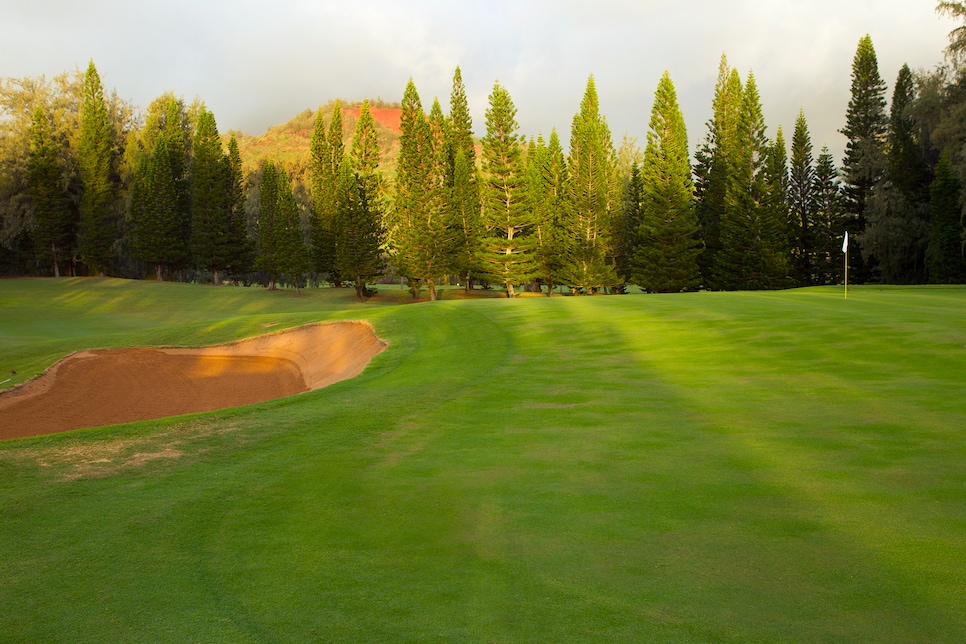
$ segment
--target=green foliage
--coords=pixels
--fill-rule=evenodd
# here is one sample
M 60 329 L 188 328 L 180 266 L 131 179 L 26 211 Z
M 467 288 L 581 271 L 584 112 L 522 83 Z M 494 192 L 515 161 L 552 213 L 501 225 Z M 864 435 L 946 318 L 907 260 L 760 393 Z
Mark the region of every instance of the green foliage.
M 229 265 L 231 251 L 229 186 L 230 178 L 214 116 L 209 110 L 201 109 L 193 145 L 193 154 L 191 168 L 191 185 L 192 189 L 191 210 L 192 219 L 191 236 L 191 247 L 195 262 L 213 272 L 214 284 L 220 284 L 219 271 Z
M 743 88 L 739 74 L 729 66 L 726 56 L 722 54 L 713 102 L 713 118 L 709 122 L 706 138 L 696 152 L 696 165 L 694 169 L 697 212 L 704 249 L 697 259 L 705 287 L 714 289 L 721 288 L 717 275 L 718 255 L 722 248 L 721 235 L 722 219 L 725 215 L 729 176 L 738 148 L 739 121 L 742 110 Z
M 241 274 L 249 271 L 253 265 L 255 254 L 255 248 L 249 236 L 245 208 L 244 180 L 241 157 L 236 137 L 232 134 L 228 144 L 228 153 L 225 159 L 228 175 L 227 205 L 228 213 L 228 233 L 229 245 L 226 265 L 233 281 L 237 286 Z
M 526 235 L 534 223 L 534 214 L 527 206 L 527 195 L 524 163 L 521 150 L 522 138 L 517 132 L 516 109 L 508 91 L 497 80 L 490 94 L 488 108 L 485 115 L 487 132 L 482 141 L 483 171 L 482 201 L 484 226 L 488 235 L 484 238 L 485 256 L 485 270 L 493 282 L 503 284 L 509 298 L 515 297 L 515 286 L 528 283 L 534 278 L 536 270 L 533 254 L 533 238 Z
M 111 267 L 113 255 L 111 249 L 116 227 L 115 217 L 112 208 L 115 195 L 112 177 L 112 143 L 113 137 L 102 85 L 94 63 L 90 61 L 85 76 L 78 151 L 78 166 L 83 189 L 80 207 L 79 243 L 81 259 L 93 273 L 104 275 Z
M 599 102 L 593 75 L 588 80 L 581 106 L 572 123 L 568 172 L 568 200 L 570 231 L 577 241 L 565 273 L 565 280 L 577 290 L 589 293 L 620 284 L 613 259 L 617 252 L 617 236 L 620 230 L 623 199 L 620 172 L 609 127 L 599 110 Z
M 676 92 L 669 73 L 665 71 L 656 88 L 641 174 L 640 223 L 636 231 L 635 244 L 630 266 L 632 282 L 648 292 L 677 292 L 695 287 L 701 282 L 697 259 L 703 248 L 697 236 L 699 225 L 694 208 L 694 196 L 685 123 L 677 101 Z
M 531 141 L 531 150 L 526 159 L 527 185 L 530 203 L 529 207 L 534 216 L 532 235 L 534 257 L 536 265 L 536 278 L 547 291 L 547 295 L 551 296 L 555 287 L 563 283 L 563 272 L 567 266 L 567 260 L 573 251 L 573 242 L 567 220 L 568 211 L 566 205 L 567 170 L 566 162 L 556 129 L 552 129 L 548 144 L 540 136 L 535 143 Z
M 341 169 L 337 195 L 340 236 L 336 246 L 336 266 L 340 274 L 353 282 L 359 302 L 364 302 L 368 297 L 370 291 L 368 284 L 383 274 L 386 265 L 381 252 L 385 237 L 378 208 L 377 196 L 369 192 L 361 175 L 356 175 L 350 163 L 344 163 Z
M 848 139 L 846 154 L 842 164 L 846 210 L 852 219 L 849 223 L 858 243 L 854 251 L 861 251 L 865 261 L 857 262 L 854 276 L 850 274 L 850 282 L 860 283 L 869 280 L 872 275 L 873 264 L 869 259 L 872 255 L 863 248 L 860 237 L 867 227 L 867 210 L 869 197 L 874 186 L 882 180 L 887 164 L 883 143 L 886 135 L 888 124 L 885 112 L 885 84 L 878 71 L 877 57 L 870 37 L 866 35 L 860 39 L 853 61 L 851 95 L 846 116 L 846 125 L 841 131 Z M 852 252 L 853 256 L 860 257 L 859 252 Z
M 716 286 L 729 289 L 764 289 L 784 286 L 788 270 L 787 239 L 787 219 L 782 191 L 785 151 L 768 143 L 760 100 L 753 73 L 749 75 L 742 92 L 741 107 L 735 137 L 729 149 L 724 213 L 720 222 L 720 250 L 715 256 Z M 736 88 L 740 81 L 732 80 L 728 84 Z M 732 70 L 731 79 L 737 79 L 737 72 Z
M 281 259 L 279 253 L 279 241 L 277 236 L 279 215 L 278 210 L 280 191 L 279 182 L 279 175 L 273 162 L 268 161 L 263 164 L 259 189 L 258 214 L 258 237 L 259 243 L 255 263 L 255 268 L 268 274 L 270 282 L 270 288 L 274 290 L 280 271 Z
M 448 163 L 447 176 L 449 215 L 455 233 L 452 268 L 464 282 L 467 293 L 472 288 L 474 281 L 484 276 L 483 243 L 484 232 L 482 220 L 475 143 L 472 132 L 472 122 L 460 69 L 456 67 L 450 99 L 450 110 L 447 132 Z
M 30 194 L 33 201 L 35 222 L 34 235 L 35 251 L 39 259 L 52 266 L 55 277 L 60 277 L 59 265 L 70 251 L 74 221 L 69 207 L 68 196 L 64 189 L 63 172 L 59 162 L 58 147 L 52 137 L 52 125 L 49 117 L 43 107 L 39 106 L 34 111 L 31 127 L 31 151 L 29 163 L 29 176 Z
M 452 267 L 455 232 L 450 224 L 450 218 L 445 205 L 445 132 L 440 106 L 436 101 L 429 120 L 424 113 L 415 85 L 410 78 L 405 90 L 402 103 L 400 146 L 391 234 L 392 243 L 396 251 L 395 259 L 398 271 L 413 284 L 427 283 L 431 301 L 437 298 L 435 281 Z
M 791 164 L 789 176 L 789 203 L 791 222 L 790 240 L 795 279 L 799 284 L 808 285 L 816 283 L 813 267 L 817 229 L 815 225 L 816 205 L 815 182 L 816 176 L 812 152 L 813 148 L 804 111 L 801 109 L 796 120 L 791 149 Z
M 165 267 L 178 267 L 184 264 L 188 252 L 183 237 L 183 215 L 179 210 L 176 184 L 171 166 L 171 157 L 166 135 L 161 131 L 154 139 L 155 146 L 151 156 L 142 155 L 134 175 L 131 196 L 130 212 L 133 226 L 133 244 L 134 256 L 138 261 L 155 265 L 156 279 L 162 281 Z
M 624 184 L 624 198 L 622 218 L 622 243 L 617 260 L 619 275 L 627 282 L 631 282 L 631 263 L 635 246 L 637 241 L 637 231 L 643 219 L 643 179 L 638 161 L 633 161 L 629 169 L 628 177 Z M 643 152 L 641 160 L 643 162 Z
M 846 230 L 844 197 L 834 160 L 827 147 L 823 147 L 816 163 L 813 186 L 814 196 L 814 243 L 812 257 L 812 275 L 818 284 L 836 284 L 842 281 L 844 268 L 841 247 L 841 241 Z
M 929 278 L 931 283 L 966 283 L 966 238 L 962 233 L 962 184 L 953 171 L 949 159 L 949 155 L 944 153 L 940 158 L 933 181 L 930 187 L 930 215 L 931 243 L 928 258 Z
M 293 191 L 291 181 L 283 168 L 277 175 L 277 204 L 275 212 L 275 236 L 276 266 L 278 273 L 287 275 L 294 286 L 297 294 L 301 293 L 302 278 L 311 268 L 309 251 L 304 242 L 299 209 Z
M 311 146 L 311 170 L 313 213 L 311 221 L 312 255 L 315 271 L 326 275 L 335 286 L 341 286 L 341 277 L 337 269 L 335 256 L 337 240 L 340 234 L 337 225 L 338 216 L 337 193 L 340 170 L 344 160 L 344 150 L 342 116 L 340 102 L 336 101 L 333 107 L 327 131 L 322 109 L 317 110 Z

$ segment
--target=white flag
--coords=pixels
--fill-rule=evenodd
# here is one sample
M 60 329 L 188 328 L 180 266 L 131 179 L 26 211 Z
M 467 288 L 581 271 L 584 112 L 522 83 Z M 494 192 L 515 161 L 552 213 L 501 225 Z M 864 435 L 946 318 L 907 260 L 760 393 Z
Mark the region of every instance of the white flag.
M 842 248 L 842 252 L 847 252 L 848 250 L 849 240 L 848 233 L 846 230 L 844 237 Z

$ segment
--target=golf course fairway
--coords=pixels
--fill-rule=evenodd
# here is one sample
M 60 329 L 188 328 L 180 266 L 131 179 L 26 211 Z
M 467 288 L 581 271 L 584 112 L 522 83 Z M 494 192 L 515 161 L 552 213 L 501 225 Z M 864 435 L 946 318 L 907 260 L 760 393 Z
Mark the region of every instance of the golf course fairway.
M 307 289 L 303 298 L 284 291 L 96 279 L 0 279 L 0 388 L 19 384 L 74 351 L 105 348 L 215 345 L 316 322 L 363 319 L 389 344 L 358 377 L 291 397 L 218 411 L 0 442 L 0 642 L 614 641 L 657 642 L 963 642 L 966 633 L 966 287 L 856 287 L 843 301 L 841 289 L 591 297 L 458 299 L 448 290 L 440 302 L 405 304 L 409 295 L 391 286 L 363 306 L 349 289 Z

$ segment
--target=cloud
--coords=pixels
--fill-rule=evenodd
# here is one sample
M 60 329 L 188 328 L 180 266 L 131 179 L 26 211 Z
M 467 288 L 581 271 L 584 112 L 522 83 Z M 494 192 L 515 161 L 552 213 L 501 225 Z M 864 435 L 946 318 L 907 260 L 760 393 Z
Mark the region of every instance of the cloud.
M 461 66 L 477 131 L 482 134 L 487 97 L 496 78 L 510 90 L 523 132 L 529 135 L 556 127 L 565 143 L 589 74 L 595 74 L 602 107 L 617 141 L 625 131 L 644 141 L 654 88 L 666 68 L 676 84 L 693 146 L 703 138 L 721 53 L 744 75 L 754 69 L 771 135 L 779 123 L 789 132 L 800 107 L 805 109 L 816 148 L 828 143 L 838 154 L 844 142 L 839 134 L 849 94 L 851 60 L 859 37 L 869 32 L 879 54 L 881 74 L 890 85 L 903 61 L 915 68 L 938 64 L 952 23 L 933 14 L 934 0 L 756 0 L 669 2 L 661 0 L 515 0 L 454 2 L 439 0 L 345 2 L 298 0 L 278 5 L 264 0 L 171 1 L 161 4 L 132 1 L 0 0 L 0 76 L 49 76 L 94 59 L 106 84 L 143 107 L 164 91 L 203 99 L 218 117 L 221 129 L 236 128 L 255 133 L 336 97 L 399 100 L 407 79 L 413 76 L 425 106 L 437 95 L 446 106 L 454 67 Z

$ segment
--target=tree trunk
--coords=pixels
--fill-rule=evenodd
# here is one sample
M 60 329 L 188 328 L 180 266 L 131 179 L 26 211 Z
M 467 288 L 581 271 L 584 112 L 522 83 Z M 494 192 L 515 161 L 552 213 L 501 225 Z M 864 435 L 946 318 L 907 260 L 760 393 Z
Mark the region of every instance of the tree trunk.
M 216 286 L 221 284 L 220 279 L 219 270 L 214 268 L 213 273 L 213 281 Z
M 159 264 L 156 264 L 156 280 L 159 282 L 163 281 L 163 271 L 162 266 L 159 262 Z
M 437 298 L 435 283 L 433 279 L 428 279 L 427 282 L 429 290 L 430 301 L 435 301 Z
M 514 298 L 516 295 L 512 284 L 508 283 L 506 283 L 507 295 L 508 298 Z

